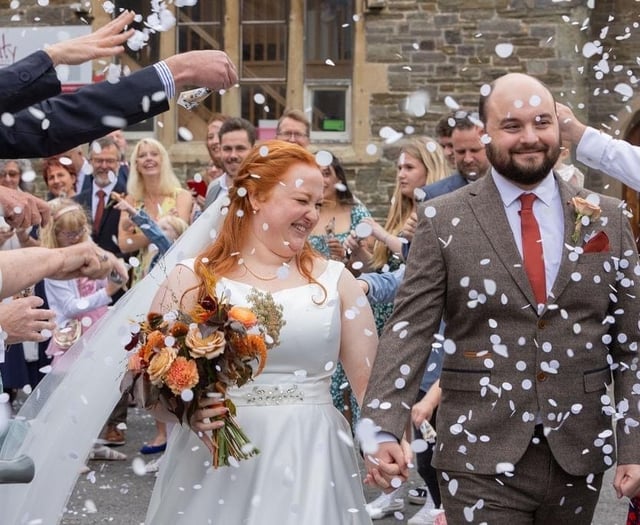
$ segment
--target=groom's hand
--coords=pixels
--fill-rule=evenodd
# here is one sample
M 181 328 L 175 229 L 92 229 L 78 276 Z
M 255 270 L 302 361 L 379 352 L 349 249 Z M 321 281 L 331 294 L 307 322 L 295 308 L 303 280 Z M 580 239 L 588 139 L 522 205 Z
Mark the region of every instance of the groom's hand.
M 363 483 L 370 485 L 374 484 L 386 492 L 393 490 L 398 487 L 400 483 L 406 482 L 409 476 L 408 462 L 410 461 L 410 456 L 408 460 L 405 452 L 397 442 L 384 442 L 379 444 L 377 452 L 372 456 L 365 456 L 365 465 L 367 469 L 367 474 Z

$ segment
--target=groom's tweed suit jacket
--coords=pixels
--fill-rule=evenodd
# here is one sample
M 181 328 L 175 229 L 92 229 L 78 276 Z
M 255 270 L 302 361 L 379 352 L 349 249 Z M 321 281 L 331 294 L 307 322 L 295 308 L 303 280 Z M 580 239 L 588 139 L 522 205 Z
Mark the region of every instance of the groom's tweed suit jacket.
M 443 317 L 445 321 L 444 360 L 441 377 L 442 397 L 437 416 L 438 439 L 433 465 L 446 470 L 495 474 L 499 464 L 516 464 L 529 446 L 538 416 L 546 426 L 548 443 L 557 462 L 574 476 L 601 472 L 616 461 L 611 416 L 613 410 L 607 403 L 606 386 L 615 381 L 615 401 L 628 400 L 617 423 L 618 459 L 619 463 L 640 463 L 640 429 L 627 427 L 624 423 L 638 421 L 638 396 L 632 390 L 639 381 L 631 367 L 637 355 L 640 291 L 636 248 L 627 216 L 618 199 L 601 196 L 602 220 L 583 230 L 604 231 L 609 239 L 609 253 L 575 253 L 572 240 L 576 215 L 570 199 L 576 195 L 586 197 L 590 192 L 574 188 L 556 178 L 563 204 L 564 228 L 558 228 L 565 242 L 558 274 L 548 301 L 540 314 L 532 305 L 536 302 L 491 174 L 475 183 L 426 203 L 409 254 L 405 278 L 398 293 L 394 311 L 381 338 L 362 413 L 383 429 L 401 437 L 434 338 Z M 391 403 L 379 408 L 375 400 Z

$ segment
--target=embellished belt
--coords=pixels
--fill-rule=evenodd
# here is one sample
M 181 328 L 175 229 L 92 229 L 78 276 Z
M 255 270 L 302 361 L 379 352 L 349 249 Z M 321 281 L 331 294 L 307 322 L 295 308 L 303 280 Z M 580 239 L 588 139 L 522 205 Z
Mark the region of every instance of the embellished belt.
M 332 403 L 328 385 L 321 384 L 249 384 L 237 389 L 230 389 L 227 393 L 228 397 L 237 405 L 262 406 L 294 404 L 313 404 Z

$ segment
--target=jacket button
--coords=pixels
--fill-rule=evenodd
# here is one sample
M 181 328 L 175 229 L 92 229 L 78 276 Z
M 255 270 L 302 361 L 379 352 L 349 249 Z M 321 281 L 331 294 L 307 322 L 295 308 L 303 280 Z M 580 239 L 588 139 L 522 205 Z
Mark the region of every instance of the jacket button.
M 26 82 L 31 80 L 31 75 L 29 72 L 25 71 L 21 71 L 19 74 L 19 79 L 22 81 Z
M 543 372 L 541 371 L 537 373 L 536 377 L 537 381 L 542 382 L 546 381 L 547 377 L 547 375 Z
M 546 320 L 542 319 L 539 319 L 537 323 L 538 330 L 539 329 L 543 329 L 545 328 L 547 323 Z

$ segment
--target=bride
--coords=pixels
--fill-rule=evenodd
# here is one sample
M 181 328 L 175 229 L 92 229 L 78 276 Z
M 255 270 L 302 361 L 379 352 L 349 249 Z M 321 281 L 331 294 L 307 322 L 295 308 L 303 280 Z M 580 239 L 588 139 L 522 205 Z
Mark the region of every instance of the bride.
M 129 295 L 146 294 L 140 301 L 136 296 L 135 303 L 147 306 L 151 289 L 157 290 L 149 310 L 188 309 L 198 298 L 210 276 L 215 275 L 218 295 L 225 289 L 232 304 L 244 305 L 252 288 L 271 293 L 276 302 L 282 305 L 286 323 L 280 334 L 280 345 L 270 350 L 265 370 L 251 383 L 227 393 L 238 408 L 238 421 L 261 453 L 234 466 L 212 469 L 210 453 L 195 434 L 218 425 L 209 421 L 220 410 L 203 403 L 192 419 L 192 428 L 176 425 L 163 461 L 145 522 L 153 525 L 198 523 L 359 524 L 371 523 L 366 512 L 355 451 L 348 423 L 333 406 L 329 391 L 330 379 L 338 360 L 342 362 L 357 399 L 361 402 L 375 354 L 376 343 L 374 319 L 356 281 L 342 264 L 316 256 L 306 241 L 317 221 L 323 186 L 322 176 L 312 154 L 293 144 L 271 141 L 253 149 L 234 182 L 227 217 L 215 242 L 195 259 L 182 260 L 157 289 L 160 272 L 154 271 L 137 287 L 150 288 Z M 53 376 L 46 378 L 53 388 L 42 408 L 22 415 L 29 421 L 23 447 L 3 447 L 4 458 L 23 452 L 33 455 L 38 469 L 32 485 L 11 487 L 12 499 L 0 498 L 4 510 L 37 495 L 38 510 L 25 505 L 14 513 L 15 521 L 41 518 L 41 502 L 59 482 L 61 469 L 75 480 L 74 466 L 85 457 L 97 428 L 86 435 L 87 446 L 74 437 L 75 451 L 66 443 L 51 451 L 47 433 L 41 430 L 57 416 L 55 428 L 92 426 L 81 418 L 102 420 L 110 410 L 99 397 L 109 391 L 114 403 L 118 395 L 112 385 L 101 379 L 110 365 L 122 371 L 124 358 L 108 347 L 122 347 L 128 337 L 123 332 L 120 341 L 98 336 L 89 342 L 58 386 Z M 126 301 L 95 330 L 103 335 L 132 315 L 133 301 Z M 168 264 L 194 254 L 195 239 L 174 246 Z M 53 503 L 48 515 L 57 517 L 68 493 L 56 509 Z M 261 398 L 253 394 L 261 390 L 271 393 Z M 48 406 L 57 397 L 57 408 Z M 121 308 L 129 312 L 123 318 Z

